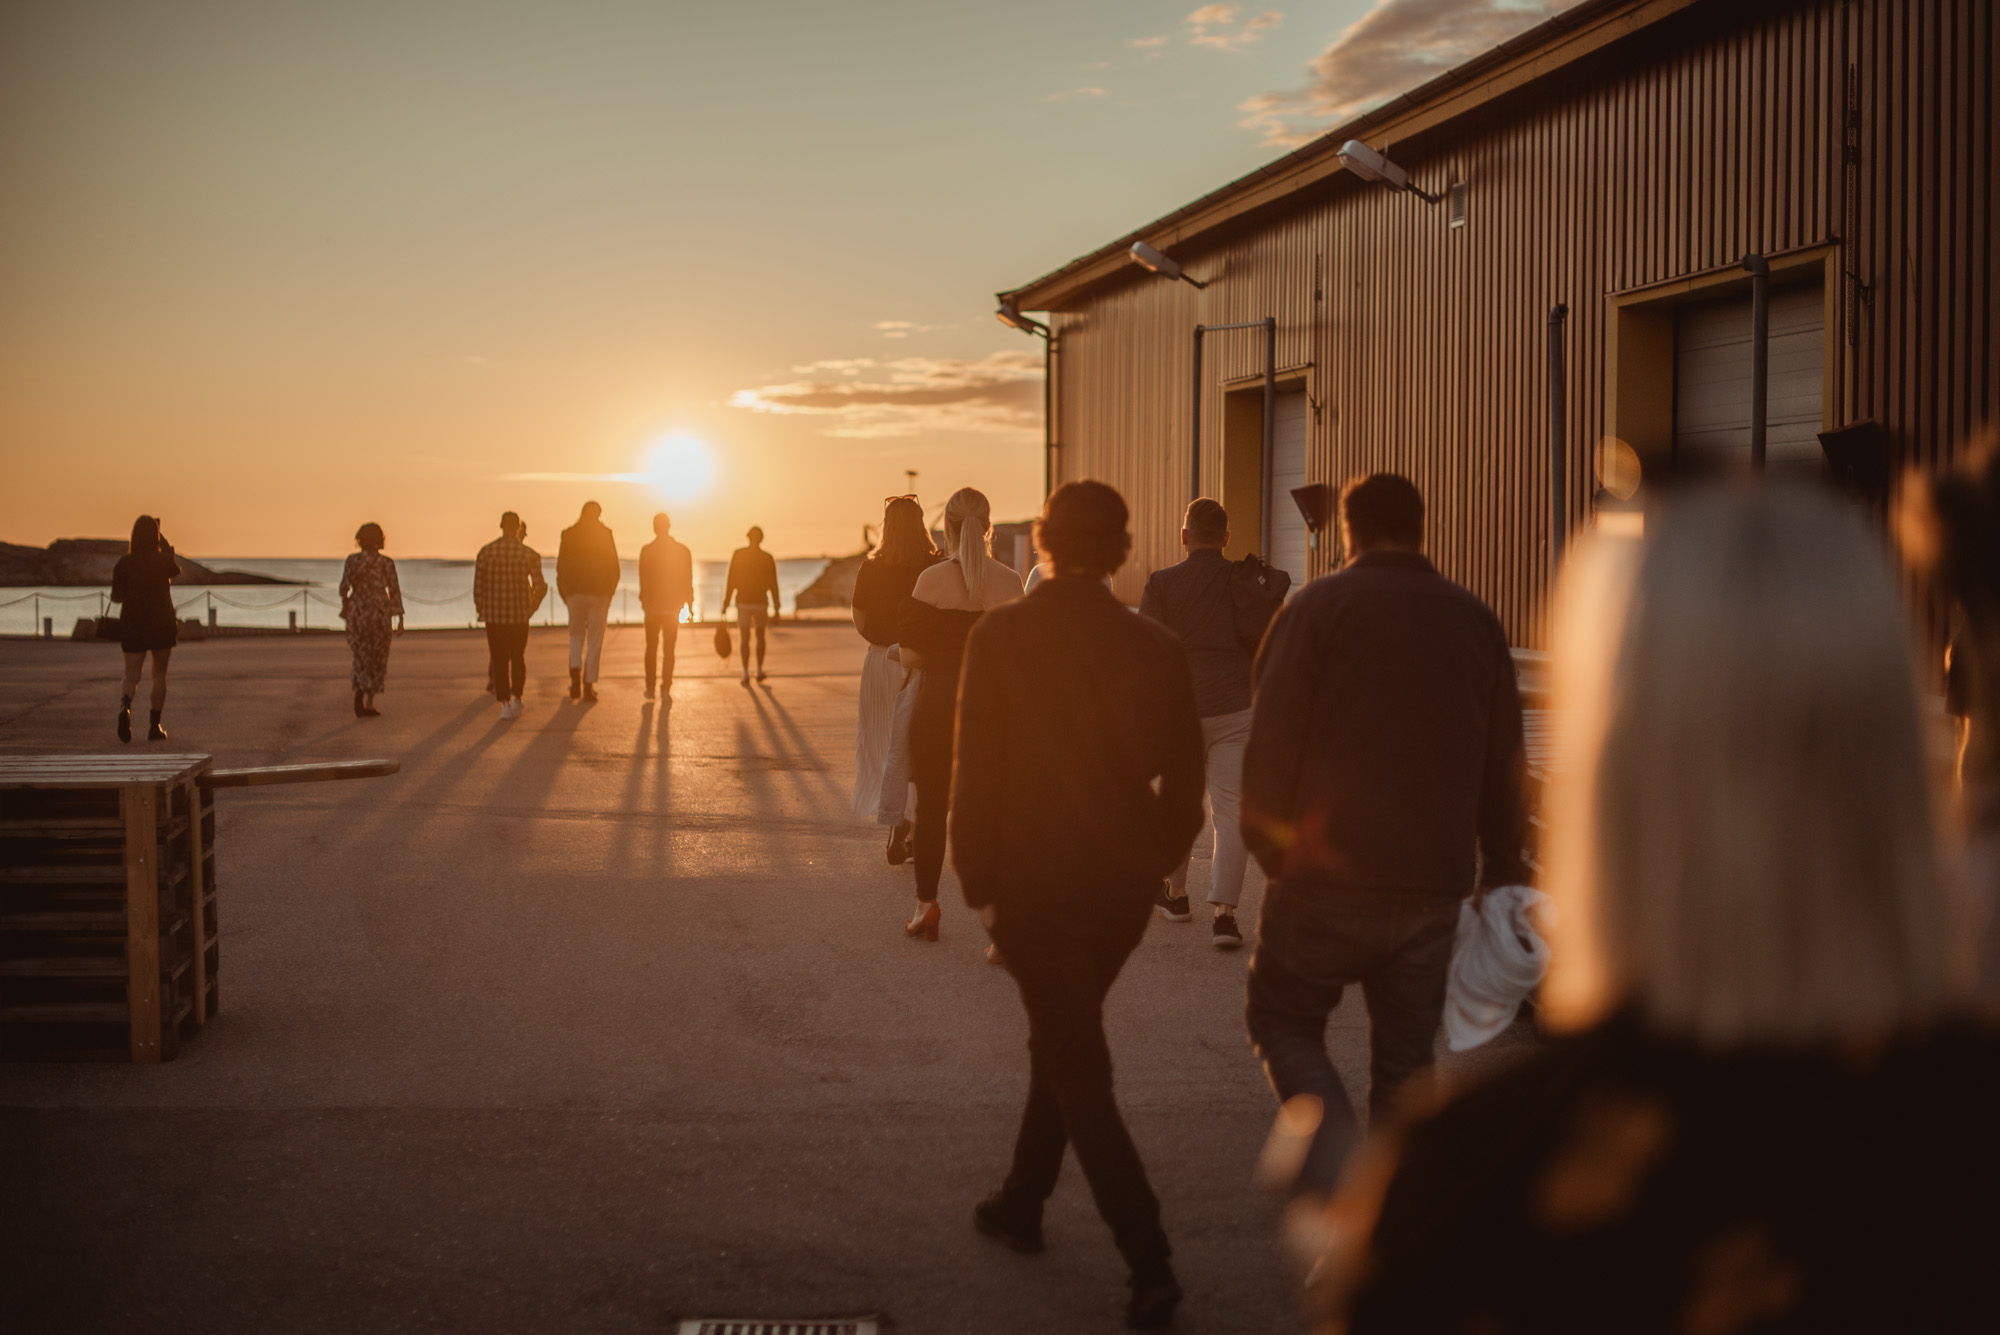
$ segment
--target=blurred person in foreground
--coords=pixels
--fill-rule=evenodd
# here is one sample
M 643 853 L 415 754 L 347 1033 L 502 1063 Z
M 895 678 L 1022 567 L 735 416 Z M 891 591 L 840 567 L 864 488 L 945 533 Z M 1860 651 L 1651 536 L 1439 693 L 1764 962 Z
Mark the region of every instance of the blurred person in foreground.
M 1493 612 L 1472 593 L 1440 575 L 1422 553 L 1425 508 L 1416 486 L 1396 474 L 1375 474 L 1350 483 L 1339 500 L 1348 560 L 1338 572 L 1309 583 L 1276 615 L 1256 661 L 1256 696 L 1242 783 L 1243 834 L 1269 879 L 1247 986 L 1247 1030 L 1280 1101 L 1311 1094 L 1322 1104 L 1322 1120 L 1295 1187 L 1324 1195 L 1359 1136 L 1358 1118 L 1326 1050 L 1326 1022 L 1348 986 L 1359 984 L 1368 1015 L 1371 1122 L 1390 1114 L 1405 1083 L 1432 1064 L 1462 900 L 1486 888 L 1527 883 L 1522 712 L 1507 636 Z
M 909 762 L 907 740 L 909 706 L 915 689 L 898 648 L 900 607 L 923 571 L 940 559 L 915 496 L 905 495 L 886 499 L 879 543 L 857 569 L 851 600 L 855 628 L 870 645 L 862 670 L 856 740 L 856 772 L 852 800 L 853 814 L 890 826 L 886 854 L 892 866 L 907 860 L 912 825 L 907 818 Z
M 2000 1040 L 1953 1015 L 1948 902 L 1930 796 L 1909 634 L 1879 542 L 1828 496 L 1773 485 L 1672 497 L 1650 516 L 1644 541 L 1602 540 L 1571 563 L 1558 609 L 1556 683 L 1564 760 L 1553 789 L 1546 880 L 1557 909 L 1544 1015 L 1570 1036 L 1369 1147 L 1320 1219 L 1327 1329 L 1361 1331 L 1926 1331 L 2000 1328 L 1991 1279 L 2000 1178 Z
M 693 565 L 689 549 L 671 537 L 671 517 L 661 512 L 652 519 L 656 540 L 641 547 L 638 563 L 641 605 L 644 617 L 645 700 L 654 700 L 662 682 L 666 698 L 671 702 L 678 630 L 682 610 L 693 611 Z
M 509 510 L 500 517 L 501 536 L 480 549 L 474 564 L 474 600 L 476 614 L 484 624 L 489 648 L 489 687 L 501 706 L 501 719 L 510 721 L 521 717 L 526 676 L 525 653 L 531 619 L 547 593 L 542 557 L 522 540 L 526 529 L 517 513 Z
M 364 523 L 354 535 L 358 550 L 347 557 L 340 582 L 341 616 L 345 622 L 352 660 L 353 709 L 357 717 L 379 717 L 373 698 L 385 687 L 392 628 L 400 633 L 404 610 L 395 562 L 382 553 L 387 539 L 379 523 Z
M 595 683 L 598 679 L 610 603 L 623 577 L 611 530 L 601 522 L 601 506 L 595 500 L 584 503 L 577 522 L 561 533 L 557 562 L 557 586 L 568 612 L 570 659 L 570 698 L 596 701 Z
M 125 664 L 116 729 L 120 742 L 132 741 L 130 711 L 148 655 L 152 659 L 149 741 L 167 739 L 162 723 L 170 658 L 178 637 L 178 623 L 170 585 L 180 570 L 172 545 L 164 538 L 158 518 L 142 514 L 133 524 L 127 553 L 114 564 L 109 601 L 120 604 L 120 642 Z
M 733 599 L 737 608 L 742 660 L 742 685 L 750 684 L 753 632 L 755 639 L 756 681 L 766 681 L 764 667 L 769 618 L 782 614 L 781 596 L 775 559 L 761 547 L 765 535 L 761 527 L 753 526 L 746 533 L 747 546 L 733 551 L 727 572 L 722 608 L 725 616 Z
M 1042 1206 L 1056 1184 L 1066 1145 L 1073 1145 L 1098 1207 L 1131 1271 L 1127 1325 L 1149 1329 L 1166 1324 L 1181 1299 L 1157 1200 L 1116 1104 L 1102 1012 L 1107 993 L 1149 924 L 1156 887 L 1189 850 L 1202 822 L 1203 737 L 1186 655 L 1173 632 L 1128 610 L 1101 582 L 1130 552 L 1127 508 L 1115 490 L 1099 482 L 1073 482 L 1052 493 L 1037 527 L 1037 542 L 1056 570 L 1032 595 L 990 611 L 970 633 L 960 689 L 950 840 L 966 903 L 979 912 L 1019 988 L 1029 1025 L 1030 1083 L 1010 1170 L 1000 1190 L 975 1208 L 975 1226 L 1019 1252 L 1040 1252 Z
M 1963 869 L 1978 992 L 1987 1011 L 2000 1016 L 2000 433 L 1990 432 L 1972 444 L 1959 467 L 1927 484 L 1914 480 L 1905 483 L 1900 537 L 1914 564 L 1934 576 L 1953 604 L 1955 625 L 1947 658 L 1947 709 L 1957 722 L 1958 821 L 1965 841 Z
M 1222 553 L 1230 538 L 1228 513 L 1218 501 L 1201 497 L 1188 505 L 1180 537 L 1188 557 L 1174 565 L 1151 573 L 1142 595 L 1139 611 L 1164 624 L 1179 637 L 1187 653 L 1201 715 L 1206 755 L 1206 781 L 1215 834 L 1208 903 L 1212 908 L 1211 945 L 1231 951 L 1243 943 L 1235 915 L 1248 862 L 1238 811 L 1244 752 L 1252 721 L 1252 652 L 1239 637 L 1231 581 L 1232 565 Z M 1186 887 L 1191 860 L 1184 859 L 1161 888 L 1156 907 L 1168 921 L 1186 922 L 1191 916 Z
M 944 514 L 947 556 L 921 572 L 898 615 L 899 650 L 904 665 L 920 672 L 910 719 L 908 745 L 916 797 L 914 844 L 917 909 L 903 927 L 909 937 L 936 942 L 941 918 L 938 895 L 945 860 L 954 753 L 954 718 L 963 652 L 969 633 L 988 611 L 1022 597 L 1020 575 L 990 555 L 990 506 L 986 495 L 973 488 L 961 488 L 948 499 Z

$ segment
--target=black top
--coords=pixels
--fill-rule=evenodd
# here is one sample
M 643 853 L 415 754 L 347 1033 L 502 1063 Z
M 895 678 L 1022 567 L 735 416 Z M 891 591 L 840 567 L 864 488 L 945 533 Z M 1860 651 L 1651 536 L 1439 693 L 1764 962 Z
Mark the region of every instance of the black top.
M 125 653 L 171 648 L 177 644 L 178 624 L 169 583 L 181 571 L 171 546 L 163 546 L 155 552 L 128 553 L 116 562 L 112 574 L 110 600 L 120 604 L 120 642 Z
M 733 552 L 728 569 L 724 597 L 725 610 L 733 596 L 739 609 L 747 607 L 762 611 L 767 607 L 774 612 L 781 612 L 780 593 L 776 563 L 770 553 L 760 548 L 744 547 Z
M 686 546 L 668 536 L 661 536 L 641 548 L 638 563 L 641 605 L 648 615 L 673 615 L 693 600 L 692 557 Z
M 918 718 L 913 720 L 913 729 L 922 717 L 942 718 L 948 739 L 952 705 L 956 698 L 964 647 L 972 629 L 985 613 L 973 610 L 944 608 L 906 595 L 899 606 L 897 642 L 921 654 L 922 674 L 915 703 Z
M 1352 1332 L 1944 1331 L 2000 1328 L 2000 1304 L 1991 1287 L 1993 1259 L 2000 1251 L 2000 1036 L 1960 1023 L 1874 1051 L 1705 1053 L 1652 1036 L 1621 1018 L 1543 1052 L 1409 1128 L 1376 1222 L 1349 1311 Z M 1350 1191 L 1362 1228 L 1373 1207 Z
M 599 521 L 580 521 L 561 533 L 557 562 L 557 582 L 559 595 L 566 598 L 574 594 L 609 597 L 618 589 L 622 575 L 612 531 Z
M 1136 616 L 1094 578 L 1057 575 L 1023 598 L 992 610 L 976 625 L 966 649 L 958 707 L 956 768 L 950 829 L 953 858 L 968 906 L 995 905 L 1000 915 L 1056 913 L 1071 921 L 1103 914 L 1144 916 L 1161 881 L 1186 855 L 1203 823 L 1204 745 L 1185 653 L 1172 633 L 1148 618 Z
M 889 646 L 899 643 L 902 603 L 911 593 L 918 578 L 939 557 L 927 557 L 917 564 L 890 564 L 872 557 L 864 560 L 857 571 L 851 601 L 856 614 L 857 629 L 872 645 Z
M 1506 636 L 1495 616 L 1474 594 L 1443 578 L 1420 554 L 1381 550 L 1304 587 L 1275 617 L 1256 662 L 1257 697 L 1244 763 L 1242 805 L 1245 840 L 1268 876 L 1294 882 L 1405 891 L 1456 899 L 1475 886 L 1527 883 L 1522 711 Z
M 1238 640 L 1230 584 L 1231 564 L 1218 548 L 1193 549 L 1184 561 L 1150 574 L 1138 609 L 1178 634 L 1186 650 L 1198 706 L 1203 717 L 1235 713 L 1250 708 L 1252 692 L 1252 654 Z

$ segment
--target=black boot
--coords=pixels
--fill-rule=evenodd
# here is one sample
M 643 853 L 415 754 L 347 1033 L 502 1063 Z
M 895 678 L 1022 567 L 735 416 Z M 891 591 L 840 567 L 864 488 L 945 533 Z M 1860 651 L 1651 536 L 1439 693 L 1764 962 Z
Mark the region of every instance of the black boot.
M 128 743 L 132 740 L 131 723 L 131 695 L 121 696 L 121 708 L 118 716 L 116 728 L 118 738 L 122 742 Z
M 1134 1268 L 1129 1282 L 1132 1291 L 1126 1313 L 1126 1325 L 1132 1329 L 1148 1330 L 1161 1328 L 1168 1324 L 1184 1295 L 1169 1264 L 1163 1260 Z
M 161 710 L 155 709 L 150 711 L 150 722 L 147 739 L 149 741 L 166 740 L 168 735 L 161 725 Z
M 582 693 L 582 668 L 572 667 L 570 671 L 570 683 L 569 694 L 572 699 L 579 699 Z
M 357 689 L 353 694 L 353 710 L 356 717 L 364 717 L 363 699 L 364 693 Z

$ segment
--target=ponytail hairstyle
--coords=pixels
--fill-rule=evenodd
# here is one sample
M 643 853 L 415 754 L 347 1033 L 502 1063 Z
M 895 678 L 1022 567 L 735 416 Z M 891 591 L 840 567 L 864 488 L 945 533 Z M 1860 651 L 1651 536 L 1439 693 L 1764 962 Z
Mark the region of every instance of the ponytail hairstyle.
M 971 488 L 962 488 L 951 496 L 945 508 L 946 548 L 960 566 L 970 601 L 978 608 L 984 608 L 985 565 L 991 526 L 989 501 L 981 492 Z

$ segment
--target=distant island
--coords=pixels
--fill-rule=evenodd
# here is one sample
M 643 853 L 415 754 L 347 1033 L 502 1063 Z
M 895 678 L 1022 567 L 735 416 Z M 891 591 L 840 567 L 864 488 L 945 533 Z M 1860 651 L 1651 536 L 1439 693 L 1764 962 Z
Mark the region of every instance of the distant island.
M 0 542 L 0 586 L 109 586 L 115 562 L 130 549 L 124 539 L 60 539 L 43 548 Z M 289 585 L 301 583 L 262 575 L 212 570 L 187 557 L 176 555 L 182 571 L 172 582 L 178 585 Z

